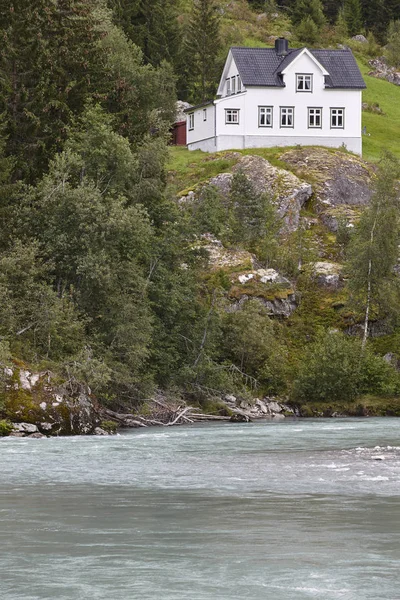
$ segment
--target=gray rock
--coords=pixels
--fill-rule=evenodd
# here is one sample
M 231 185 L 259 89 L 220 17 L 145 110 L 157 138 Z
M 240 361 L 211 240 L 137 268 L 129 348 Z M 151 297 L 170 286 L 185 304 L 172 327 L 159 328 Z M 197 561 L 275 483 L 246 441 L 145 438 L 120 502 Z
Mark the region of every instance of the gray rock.
M 26 434 L 22 432 L 14 431 L 12 431 L 9 435 L 8 437 L 15 437 L 17 438 L 26 437 Z
M 236 397 L 232 395 L 226 395 L 224 399 L 225 399 L 225 402 L 229 404 L 236 405 Z
M 281 413 L 283 409 L 279 403 L 275 401 L 270 401 L 266 403 L 268 408 L 271 413 Z
M 363 35 L 360 34 L 353 36 L 351 39 L 355 41 L 361 42 L 362 43 L 368 43 L 368 41 L 366 37 Z
M 248 155 L 240 158 L 232 170 L 233 174 L 229 173 L 219 174 L 208 182 L 218 188 L 222 195 L 227 196 L 230 191 L 234 173 L 241 172 L 245 174 L 253 185 L 256 193 L 269 193 L 274 200 L 278 214 L 282 221 L 282 231 L 291 232 L 298 228 L 300 219 L 300 210 L 313 193 L 311 185 L 300 179 L 289 171 L 272 166 L 267 160 L 259 156 Z
M 101 436 L 108 436 L 109 434 L 108 432 L 103 429 L 99 427 L 96 427 L 94 430 L 94 435 Z
M 43 422 L 39 424 L 40 429 L 41 429 L 45 431 L 51 431 L 53 427 L 53 424 L 48 422 Z
M 46 438 L 47 436 L 39 432 L 35 432 L 35 433 L 29 435 L 26 437 L 37 439 Z
M 370 72 L 367 75 L 386 80 L 389 82 L 399 86 L 400 84 L 400 71 L 397 71 L 395 67 L 390 67 L 386 62 L 385 57 L 381 56 L 383 57 L 376 58 L 369 61 L 369 65 L 374 69 Z
M 15 431 L 23 433 L 30 434 L 37 433 L 38 429 L 36 425 L 29 423 L 21 422 L 23 423 L 13 423 L 14 429 Z

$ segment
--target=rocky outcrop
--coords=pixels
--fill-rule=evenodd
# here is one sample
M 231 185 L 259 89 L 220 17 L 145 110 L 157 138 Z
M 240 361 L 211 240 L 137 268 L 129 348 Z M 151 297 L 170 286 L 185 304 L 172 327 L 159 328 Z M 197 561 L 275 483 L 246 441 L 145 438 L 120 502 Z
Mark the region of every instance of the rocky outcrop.
M 224 396 L 224 401 L 234 416 L 232 420 L 251 421 L 259 419 L 269 419 L 280 420 L 290 416 L 294 417 L 299 415 L 298 409 L 292 407 L 275 398 L 266 397 L 262 399 L 256 398 L 252 401 L 243 400 L 231 395 Z
M 312 194 L 312 186 L 289 171 L 274 166 L 268 161 L 260 156 L 252 155 L 243 156 L 238 153 L 230 153 L 230 158 L 234 157 L 236 161 L 230 173 L 222 173 L 208 180 L 205 184 L 215 186 L 225 198 L 229 195 L 234 174 L 240 172 L 244 173 L 249 179 L 257 193 L 269 193 L 276 205 L 278 214 L 282 221 L 282 232 L 293 232 L 299 227 L 300 213 L 301 209 Z M 201 199 L 201 189 L 195 191 L 191 190 L 187 195 L 181 197 L 178 202 L 182 207 L 195 201 L 198 195 Z
M 251 299 L 255 299 L 266 308 L 268 315 L 272 317 L 287 318 L 294 312 L 298 305 L 295 292 L 290 281 L 281 275 L 274 269 L 258 269 L 234 274 L 231 279 L 232 287 L 227 295 L 232 301 L 227 310 L 233 312 L 240 310 L 245 303 Z
M 332 150 L 320 148 L 303 148 L 285 152 L 280 156 L 281 160 L 295 168 L 299 175 L 314 180 L 314 195 L 316 203 L 316 209 L 323 223 L 332 231 L 337 231 L 338 224 L 341 219 L 351 225 L 358 217 L 362 208 L 369 204 L 372 194 L 372 188 L 371 184 L 374 176 L 374 172 L 370 164 L 364 161 L 358 156 L 338 150 Z
M 60 383 L 57 377 L 49 371 L 35 372 L 26 368 L 14 367 L 7 369 L 7 379 L 5 392 L 4 411 L 6 418 L 12 421 L 14 426 L 14 436 L 21 436 L 39 437 L 51 435 L 79 435 L 93 433 L 96 427 L 100 425 L 99 408 L 98 403 L 91 393 L 90 389 L 74 381 Z
M 336 289 L 340 286 L 342 282 L 341 275 L 343 267 L 339 263 L 325 262 L 316 262 L 313 266 L 313 275 L 318 284 L 323 287 L 330 289 Z
M 399 86 L 400 84 L 400 71 L 394 67 L 390 67 L 387 63 L 385 57 L 381 56 L 383 57 L 376 58 L 369 61 L 369 65 L 372 67 L 372 71 L 370 71 L 367 75 L 381 79 L 384 79 L 389 82 Z
M 289 171 L 275 167 L 262 157 L 253 155 L 247 155 L 240 158 L 232 169 L 232 173 L 223 173 L 209 180 L 209 184 L 216 186 L 223 195 L 229 194 L 234 173 L 242 172 L 247 176 L 257 193 L 269 193 L 277 206 L 278 215 L 283 221 L 282 229 L 289 232 L 298 229 L 301 209 L 312 194 L 312 188 L 310 184 L 303 181 Z
M 244 250 L 239 249 L 225 248 L 222 242 L 210 234 L 203 234 L 197 247 L 206 250 L 208 254 L 209 264 L 209 268 L 212 270 L 227 268 L 235 268 L 239 267 L 246 268 L 252 267 L 255 260 L 255 257 L 250 253 Z

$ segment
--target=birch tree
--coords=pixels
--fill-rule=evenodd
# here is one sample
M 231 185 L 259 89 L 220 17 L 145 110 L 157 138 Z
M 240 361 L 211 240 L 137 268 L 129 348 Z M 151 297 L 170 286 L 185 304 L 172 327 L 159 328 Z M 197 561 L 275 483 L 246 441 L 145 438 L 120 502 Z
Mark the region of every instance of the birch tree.
M 382 160 L 376 181 L 374 193 L 369 207 L 362 215 L 349 248 L 349 258 L 348 262 L 349 284 L 355 306 L 362 310 L 363 316 L 363 331 L 362 350 L 364 350 L 367 342 L 369 325 L 371 318 L 376 318 L 384 313 L 388 315 L 394 311 L 395 304 L 393 296 L 397 296 L 399 290 L 398 279 L 394 271 L 399 255 L 399 195 L 398 178 L 400 174 L 400 164 L 392 155 L 386 154 Z

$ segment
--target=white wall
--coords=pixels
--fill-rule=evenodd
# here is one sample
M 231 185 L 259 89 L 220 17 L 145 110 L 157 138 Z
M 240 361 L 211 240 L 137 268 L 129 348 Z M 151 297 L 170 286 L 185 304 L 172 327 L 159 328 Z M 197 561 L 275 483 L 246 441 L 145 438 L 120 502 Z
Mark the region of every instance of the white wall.
M 215 137 L 215 108 L 214 104 L 209 104 L 189 112 L 187 116 L 187 143 L 188 145 Z M 194 114 L 194 130 L 189 130 L 190 120 L 189 115 L 192 111 Z M 206 112 L 206 121 L 204 121 L 204 109 Z M 215 151 L 215 148 L 210 151 Z

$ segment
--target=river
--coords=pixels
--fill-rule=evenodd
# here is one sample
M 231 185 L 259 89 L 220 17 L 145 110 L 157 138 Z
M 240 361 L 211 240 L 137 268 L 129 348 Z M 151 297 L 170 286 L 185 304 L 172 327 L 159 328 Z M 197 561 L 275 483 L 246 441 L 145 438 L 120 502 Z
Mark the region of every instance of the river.
M 76 437 L 32 440 L 11 438 L 0 438 L 0 597 L 6 600 L 286 600 L 400 600 L 400 420 L 390 418 L 310 420 L 209 425 L 131 430 L 114 437 Z

